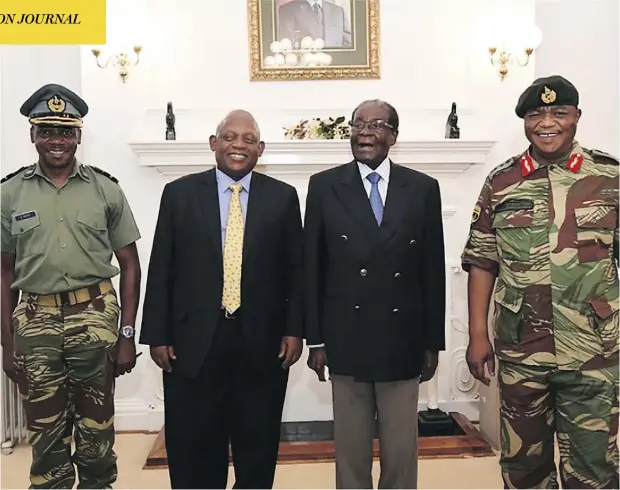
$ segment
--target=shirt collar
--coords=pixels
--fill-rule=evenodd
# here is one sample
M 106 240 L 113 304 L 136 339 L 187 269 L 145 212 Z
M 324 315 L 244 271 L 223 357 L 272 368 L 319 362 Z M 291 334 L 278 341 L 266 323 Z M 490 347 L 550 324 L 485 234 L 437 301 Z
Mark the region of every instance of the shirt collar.
M 387 182 L 389 182 L 390 170 L 390 162 L 388 156 L 374 171 L 366 165 L 359 162 L 357 162 L 358 168 L 363 181 L 370 173 L 374 172 L 378 173 L 381 178 Z
M 323 7 L 323 0 L 307 0 L 307 1 L 313 8 L 314 4 L 318 4 L 322 9 Z
M 229 188 L 231 184 L 238 183 L 242 185 L 243 190 L 249 193 L 252 174 L 252 171 L 247 174 L 242 178 L 240 180 L 236 181 L 217 168 L 216 169 L 216 178 L 219 192 L 222 193 L 226 192 Z
M 68 177 L 69 179 L 78 175 L 84 180 L 88 182 L 90 179 L 83 166 L 77 159 L 75 159 L 73 167 Z M 32 170 L 26 172 L 23 177 L 25 179 L 32 178 L 35 174 L 46 179 L 49 180 L 43 171 L 41 167 L 39 162 L 36 162 Z

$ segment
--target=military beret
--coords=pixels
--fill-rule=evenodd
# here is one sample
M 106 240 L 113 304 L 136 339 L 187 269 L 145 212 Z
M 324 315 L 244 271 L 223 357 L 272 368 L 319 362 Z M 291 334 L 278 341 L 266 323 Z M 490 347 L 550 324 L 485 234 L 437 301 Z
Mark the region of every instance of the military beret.
M 516 106 L 515 111 L 518 117 L 523 118 L 526 112 L 532 109 L 548 106 L 568 105 L 578 107 L 579 99 L 579 93 L 573 84 L 561 76 L 554 75 L 549 77 L 539 78 L 532 83 L 521 95 Z
M 88 107 L 82 98 L 69 89 L 61 85 L 55 84 L 47 84 L 35 91 L 23 104 L 20 109 L 20 113 L 29 118 L 30 123 L 34 125 L 44 125 L 82 127 L 82 119 L 88 112 Z

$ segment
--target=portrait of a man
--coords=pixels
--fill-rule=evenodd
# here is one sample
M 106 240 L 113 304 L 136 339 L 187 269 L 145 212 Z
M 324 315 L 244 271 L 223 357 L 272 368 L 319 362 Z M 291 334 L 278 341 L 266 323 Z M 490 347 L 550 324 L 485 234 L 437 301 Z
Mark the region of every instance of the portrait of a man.
M 380 77 L 379 58 L 379 0 L 247 0 L 250 68 L 250 80 L 272 80 L 363 79 Z
M 308 35 L 314 39 L 320 38 L 324 40 L 326 48 L 349 48 L 353 47 L 351 28 L 351 8 L 349 0 L 279 0 L 278 3 L 276 23 L 277 27 L 277 40 L 287 38 L 294 42 L 298 42 Z

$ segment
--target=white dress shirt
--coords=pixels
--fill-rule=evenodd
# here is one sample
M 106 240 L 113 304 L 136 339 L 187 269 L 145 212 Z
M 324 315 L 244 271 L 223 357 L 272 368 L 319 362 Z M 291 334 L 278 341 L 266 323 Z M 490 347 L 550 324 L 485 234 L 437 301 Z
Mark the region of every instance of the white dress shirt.
M 372 184 L 366 177 L 373 172 L 379 173 L 380 178 L 378 182 L 378 189 L 384 207 L 386 202 L 390 171 L 390 163 L 389 158 L 386 158 L 374 171 L 366 165 L 358 162 L 357 163 L 361 178 L 368 197 L 370 197 L 370 195 Z M 309 348 L 313 348 L 324 347 L 324 344 L 319 344 L 315 345 L 308 345 Z
M 366 165 L 358 162 L 357 163 L 361 178 L 368 197 L 370 197 L 370 195 L 372 184 L 367 178 L 368 175 L 374 172 L 380 175 L 380 180 L 378 182 L 378 188 L 381 199 L 384 206 L 386 201 L 390 172 L 390 162 L 387 157 L 374 171 Z

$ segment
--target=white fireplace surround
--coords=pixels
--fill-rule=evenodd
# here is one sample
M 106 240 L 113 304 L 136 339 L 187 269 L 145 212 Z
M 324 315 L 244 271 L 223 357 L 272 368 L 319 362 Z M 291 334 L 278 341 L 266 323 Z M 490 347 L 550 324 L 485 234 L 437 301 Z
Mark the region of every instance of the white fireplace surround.
M 446 247 L 446 350 L 441 355 L 436 377 L 420 387 L 419 409 L 434 408 L 462 413 L 471 420 L 479 420 L 479 385 L 469 372 L 465 359 L 467 340 L 467 321 L 466 276 L 460 268 L 458 258 Z M 460 202 L 451 198 L 460 187 L 463 176 L 472 166 L 480 166 L 482 171 L 495 141 L 488 139 L 482 140 L 431 140 L 400 141 L 389 151 L 392 161 L 436 177 L 447 194 L 442 212 L 447 234 L 458 224 L 451 218 L 460 211 Z M 314 173 L 352 160 L 349 140 L 287 140 L 268 142 L 256 170 L 291 184 L 297 189 L 303 217 L 308 179 Z M 208 141 L 135 141 L 129 143 L 141 167 L 156 169 L 169 180 L 211 168 L 215 165 L 214 153 L 210 149 Z M 304 355 L 292 369 L 283 416 L 283 421 L 332 420 L 331 398 L 326 387 L 315 382 L 305 365 L 307 348 Z M 117 400 L 117 424 L 120 429 L 132 429 L 138 426 L 157 431 L 163 423 L 163 388 L 159 380 L 159 387 L 145 407 L 143 398 Z
M 471 165 L 484 164 L 488 153 L 496 141 L 490 140 L 476 140 L 447 139 L 439 140 L 399 141 L 390 152 L 390 158 L 395 162 L 414 168 L 431 175 L 442 174 L 458 174 L 468 169 Z M 257 170 L 276 176 L 298 176 L 311 174 L 351 160 L 350 144 L 348 140 L 286 140 L 288 141 L 267 142 L 265 150 L 259 161 Z M 214 153 L 210 150 L 209 141 L 162 141 L 160 142 L 133 142 L 129 144 L 137 156 L 141 166 L 154 167 L 161 173 L 171 178 L 208 169 L 215 165 Z

